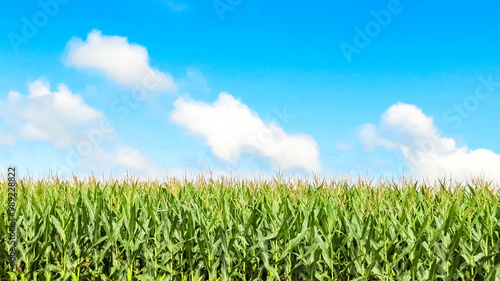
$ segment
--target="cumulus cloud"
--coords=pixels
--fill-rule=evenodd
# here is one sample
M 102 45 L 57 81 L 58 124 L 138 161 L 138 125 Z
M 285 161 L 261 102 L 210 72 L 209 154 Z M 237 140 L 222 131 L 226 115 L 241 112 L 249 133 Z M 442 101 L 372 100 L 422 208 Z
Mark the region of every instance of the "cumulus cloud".
M 80 132 L 84 128 L 92 125 L 105 117 L 103 113 L 87 105 L 80 96 L 71 92 L 65 84 L 59 84 L 57 92 L 51 92 L 50 85 L 47 81 L 40 79 L 28 84 L 30 94 L 26 96 L 14 91 L 10 92 L 6 100 L 0 100 L 0 116 L 12 130 L 17 130 L 18 137 L 32 141 L 48 141 L 53 143 L 59 147 L 67 147 L 75 143 Z
M 104 72 L 107 76 L 122 85 L 132 89 L 136 87 L 143 87 L 147 90 L 158 90 L 175 91 L 176 87 L 174 80 L 170 74 L 162 72 L 150 66 L 148 52 L 146 48 L 137 44 L 129 43 L 126 37 L 102 35 L 101 31 L 94 30 L 89 33 L 85 42 L 79 38 L 74 38 L 68 42 L 68 52 L 66 60 L 67 65 L 83 68 L 92 69 Z
M 311 136 L 303 134 L 289 135 L 275 123 L 267 124 L 262 121 L 255 112 L 251 111 L 247 106 L 227 93 L 221 93 L 216 101 L 212 104 L 180 98 L 174 104 L 175 108 L 171 115 L 171 120 L 176 124 L 182 126 L 195 135 L 205 139 L 213 154 L 220 159 L 227 162 L 234 162 L 239 159 L 241 153 L 246 149 L 255 149 L 260 155 L 269 159 L 273 168 L 292 169 L 296 168 L 316 171 L 320 169 L 318 145 Z
M 382 116 L 379 127 L 369 124 L 364 125 L 360 133 L 360 140 L 366 152 L 380 146 L 400 152 L 415 176 L 435 178 L 446 175 L 462 180 L 472 176 L 482 175 L 493 180 L 500 182 L 500 175 L 497 170 L 500 165 L 500 155 L 486 149 L 469 149 L 466 145 L 458 148 L 454 139 L 442 136 L 434 124 L 433 118 L 427 116 L 415 105 L 397 103 L 389 108 Z
M 93 147 L 92 153 L 83 157 L 72 151 L 66 155 L 69 156 L 66 162 L 62 163 L 53 163 L 53 168 L 57 171 L 63 173 L 71 173 L 78 170 L 81 171 L 92 171 L 98 173 L 108 173 L 112 171 L 120 173 L 126 171 L 147 175 L 162 175 L 163 169 L 156 164 L 148 157 L 138 150 L 129 146 L 117 145 L 110 150 L 100 146 Z
M 378 146 L 382 146 L 389 149 L 393 147 L 395 145 L 390 141 L 386 140 L 381 136 L 379 134 L 376 127 L 374 125 L 370 124 L 364 124 L 361 128 L 359 135 L 360 140 L 363 146 L 363 151 L 368 152 L 372 151 Z
M 109 172 L 115 169 L 127 169 L 131 171 L 147 173 L 151 172 L 157 173 L 161 170 L 147 157 L 137 150 L 131 147 L 120 145 L 115 142 L 116 132 L 111 123 L 102 112 L 87 105 L 80 95 L 72 93 L 65 84 L 59 84 L 55 92 L 51 91 L 49 82 L 41 78 L 28 85 L 29 95 L 22 95 L 18 92 L 11 91 L 5 100 L 0 100 L 0 120 L 13 134 L 8 134 L 0 127 L 0 145 L 4 146 L 16 144 L 16 137 L 22 139 L 33 142 L 47 142 L 53 144 L 58 149 L 53 152 L 59 154 L 63 152 L 62 162 L 53 163 L 53 168 L 58 171 L 70 174 L 76 170 Z
M 115 151 L 112 158 L 115 163 L 121 167 L 125 167 L 129 169 L 140 171 L 146 171 L 152 166 L 149 159 L 139 151 L 131 147 L 119 146 Z

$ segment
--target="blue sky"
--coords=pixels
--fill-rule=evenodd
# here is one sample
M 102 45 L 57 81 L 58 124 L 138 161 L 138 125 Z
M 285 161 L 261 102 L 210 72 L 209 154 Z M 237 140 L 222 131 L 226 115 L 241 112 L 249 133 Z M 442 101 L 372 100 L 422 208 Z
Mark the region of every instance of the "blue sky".
M 438 3 L 427 1 L 324 1 L 316 3 L 256 0 L 184 1 L 180 0 L 112 1 L 8 1 L 0 15 L 0 166 L 17 165 L 23 170 L 38 174 L 63 166 L 61 172 L 87 173 L 91 171 L 120 173 L 126 169 L 141 174 L 208 170 L 246 174 L 273 173 L 277 167 L 293 173 L 317 172 L 325 175 L 342 174 L 399 175 L 404 170 L 419 176 L 431 176 L 441 172 L 461 176 L 480 173 L 498 179 L 494 166 L 500 163 L 500 136 L 498 107 L 500 103 L 500 20 L 497 15 L 500 5 L 497 1 Z M 99 130 L 99 121 L 105 119 L 111 123 L 112 130 L 75 165 L 69 164 L 67 158 L 86 139 L 85 132 Z M 127 104 L 123 100 L 131 97 L 145 74 L 140 72 L 141 67 L 155 71 L 161 85 L 147 92 L 147 98 Z M 66 85 L 70 93 L 56 95 L 59 83 Z M 62 100 L 71 109 L 63 115 L 58 106 Z M 92 33 L 100 43 L 89 43 Z M 85 112 L 91 116 L 75 122 Z M 248 138 L 268 138 L 252 143 Z M 22 97 L 16 102 L 12 90 Z M 346 53 L 345 45 L 356 52 Z

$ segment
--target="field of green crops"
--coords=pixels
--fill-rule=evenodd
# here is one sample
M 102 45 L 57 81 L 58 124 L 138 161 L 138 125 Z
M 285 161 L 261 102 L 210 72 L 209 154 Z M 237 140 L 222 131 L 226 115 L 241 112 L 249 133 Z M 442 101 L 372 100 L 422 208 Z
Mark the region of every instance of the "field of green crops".
M 5 178 L 0 183 L 0 280 L 383 280 L 500 280 L 500 193 L 486 182 L 476 181 L 465 184 L 447 182 L 425 183 L 401 180 L 397 182 L 339 179 L 332 180 L 287 178 L 279 176 L 272 178 L 246 179 L 202 177 L 181 180 L 175 179 L 141 181 L 131 178 L 101 180 L 91 177 L 81 180 L 77 178 L 65 180 L 54 177 L 37 180 L 26 178 L 18 182 L 16 215 L 17 227 L 17 266 L 14 273 L 10 272 L 7 215 L 7 186 Z

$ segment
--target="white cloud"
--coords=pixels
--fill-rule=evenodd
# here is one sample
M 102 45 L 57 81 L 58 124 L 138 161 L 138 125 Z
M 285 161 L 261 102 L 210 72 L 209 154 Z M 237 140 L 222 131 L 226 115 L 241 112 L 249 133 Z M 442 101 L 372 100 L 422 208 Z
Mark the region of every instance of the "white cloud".
M 30 140 L 50 140 L 50 136 L 47 132 L 36 127 L 32 124 L 28 123 L 23 126 L 21 130 L 21 134 L 25 139 Z
M 171 75 L 160 71 L 150 66 L 149 61 L 149 56 L 146 48 L 133 43 L 129 43 L 126 37 L 102 35 L 101 31 L 93 30 L 88 35 L 85 43 L 79 38 L 74 38 L 68 42 L 68 54 L 66 60 L 67 65 L 83 68 L 95 69 L 104 72 L 108 77 L 129 88 L 143 87 L 147 90 L 159 90 L 176 91 L 176 86 Z
M 94 171 L 109 172 L 116 169 L 127 169 L 134 172 L 158 174 L 161 170 L 139 151 L 131 147 L 120 145 L 115 142 L 116 132 L 111 123 L 103 113 L 87 105 L 80 96 L 71 92 L 65 84 L 59 84 L 57 92 L 51 92 L 50 84 L 42 78 L 28 84 L 29 94 L 25 96 L 12 90 L 6 100 L 0 100 L 0 118 L 14 135 L 9 135 L 0 128 L 0 145 L 14 145 L 17 137 L 28 141 L 37 142 L 41 141 L 52 143 L 56 149 L 53 153 L 63 154 L 62 162 L 53 163 L 55 170 L 69 174 L 75 171 Z
M 82 129 L 92 125 L 105 117 L 103 113 L 87 105 L 80 96 L 71 92 L 65 84 L 59 84 L 57 92 L 50 92 L 50 83 L 40 79 L 28 85 L 30 94 L 26 96 L 14 91 L 10 92 L 6 100 L 0 100 L 0 118 L 4 119 L 5 123 L 17 132 L 18 137 L 32 141 L 48 141 L 59 147 L 67 147 L 75 143 Z
M 238 160 L 243 150 L 248 148 L 257 150 L 263 156 L 270 159 L 272 168 L 290 169 L 297 168 L 316 171 L 320 170 L 319 153 L 316 142 L 311 136 L 302 134 L 289 135 L 276 124 L 265 124 L 256 113 L 227 93 L 221 93 L 218 98 L 212 105 L 202 102 L 180 98 L 174 103 L 175 108 L 171 115 L 171 120 L 178 125 L 186 127 L 190 132 L 205 139 L 208 146 L 210 146 L 213 154 L 220 159 L 227 162 L 234 162 Z
M 91 171 L 98 174 L 110 174 L 108 173 L 120 174 L 127 170 L 128 172 L 146 175 L 160 175 L 164 170 L 153 162 L 152 160 L 133 147 L 115 144 L 110 147 L 106 145 L 94 147 L 89 155 L 81 156 L 74 151 L 68 151 L 63 161 L 57 161 L 52 163 L 52 169 L 57 172 L 68 175 L 72 173 L 82 172 L 87 174 Z
M 446 175 L 460 180 L 464 180 L 473 176 L 483 175 L 490 179 L 500 182 L 500 175 L 497 170 L 500 165 L 500 155 L 486 149 L 471 150 L 467 146 L 457 147 L 454 139 L 443 137 L 435 126 L 432 118 L 425 115 L 422 110 L 411 104 L 398 103 L 392 106 L 382 115 L 381 122 L 378 128 L 370 124 L 365 125 L 360 133 L 360 139 L 366 151 L 370 151 L 377 146 L 382 146 L 388 149 L 392 149 L 400 152 L 410 167 L 411 171 L 414 176 L 436 178 Z
M 378 146 L 382 146 L 388 149 L 390 149 L 395 145 L 390 141 L 386 140 L 381 136 L 379 134 L 376 127 L 374 125 L 370 124 L 364 124 L 361 128 L 360 132 L 359 133 L 360 140 L 363 146 L 363 150 L 366 152 L 369 152 L 373 150 Z
M 147 171 L 150 166 L 151 168 L 150 160 L 139 151 L 131 147 L 118 146 L 113 155 L 113 158 L 116 164 L 122 167 L 127 167 L 125 168 L 141 171 Z

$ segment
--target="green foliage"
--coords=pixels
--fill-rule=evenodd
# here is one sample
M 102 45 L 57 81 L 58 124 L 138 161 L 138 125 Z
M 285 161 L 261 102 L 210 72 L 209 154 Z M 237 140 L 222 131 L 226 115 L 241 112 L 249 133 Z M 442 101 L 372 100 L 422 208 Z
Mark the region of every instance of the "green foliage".
M 279 177 L 268 179 L 248 179 L 201 177 L 190 180 L 169 179 L 161 182 L 156 180 L 140 181 L 134 178 L 96 180 L 96 178 L 64 180 L 54 177 L 38 180 L 26 178 L 19 181 L 16 212 L 17 232 L 17 268 L 10 274 L 7 220 L 7 184 L 4 178 L 0 184 L 0 280 L 320 280 L 500 280 L 500 194 L 487 183 L 454 184 L 449 182 L 433 184 L 410 182 L 331 180 L 287 178 Z

